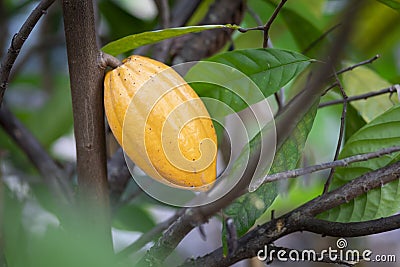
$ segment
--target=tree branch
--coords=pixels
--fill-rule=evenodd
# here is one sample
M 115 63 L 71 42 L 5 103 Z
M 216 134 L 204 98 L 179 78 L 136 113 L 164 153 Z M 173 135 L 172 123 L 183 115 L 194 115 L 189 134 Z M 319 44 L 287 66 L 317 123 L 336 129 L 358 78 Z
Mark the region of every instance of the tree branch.
M 266 48 L 268 47 L 269 31 L 272 24 L 276 18 L 282 8 L 287 1 L 288 0 L 281 0 L 281 1 L 274 11 L 273 13 L 267 22 L 263 27 L 264 35 L 263 47 Z
M 362 230 L 361 227 L 369 227 L 370 231 L 378 232 L 389 231 L 399 227 L 399 216 L 391 217 L 370 222 L 354 223 L 331 223 L 327 222 L 319 229 L 307 226 L 309 222 L 315 223 L 320 222 L 315 219 L 310 219 L 318 214 L 345 203 L 363 194 L 368 191 L 400 178 L 400 161 L 391 165 L 378 170 L 367 173 L 336 189 L 312 200 L 308 202 L 296 209 L 280 217 L 255 228 L 239 239 L 239 243 L 238 248 L 231 257 L 223 257 L 222 248 L 215 250 L 209 254 L 189 262 L 184 266 L 228 266 L 243 259 L 256 256 L 257 251 L 266 245 L 282 237 L 294 232 L 304 230 L 326 234 L 321 229 L 330 226 L 335 227 L 343 227 L 343 232 L 340 231 L 336 232 L 329 230 L 327 235 L 331 234 L 342 237 L 359 236 L 370 234 L 366 229 Z M 345 230 L 348 225 L 350 230 Z M 356 230 L 362 231 L 358 234 Z
M 177 3 L 172 7 L 171 14 L 171 27 L 177 27 L 185 25 L 189 20 L 193 14 L 200 4 L 202 0 L 194 0 L 187 2 L 189 1 L 184 0 L 180 0 L 175 2 Z
M 171 27 L 177 27 L 184 26 L 188 21 L 200 4 L 202 0 L 193 0 L 189 1 L 185 0 L 174 1 L 176 2 L 172 9 L 171 14 Z M 152 47 L 153 52 L 152 54 L 153 58 L 165 63 L 169 60 L 170 53 L 166 53 L 170 50 L 173 40 L 172 39 L 168 39 L 158 43 L 153 46 L 147 45 L 149 46 L 142 46 L 135 50 L 135 54 L 144 54 Z
M 171 24 L 171 18 L 169 5 L 167 0 L 155 0 L 157 7 L 161 23 L 161 28 L 169 28 Z M 173 41 L 172 39 L 167 39 L 153 46 L 153 58 L 159 61 L 166 61 L 169 55 L 169 50 Z
M 342 74 L 346 72 L 351 71 L 356 68 L 364 65 L 369 64 L 373 62 L 380 57 L 377 55 L 367 60 L 363 61 L 360 62 L 345 68 L 340 70 L 336 72 L 332 75 L 329 77 L 332 77 Z M 320 95 L 323 96 L 338 85 L 337 80 L 336 82 L 332 84 L 325 89 L 325 91 Z M 323 107 L 324 105 L 325 104 L 320 104 L 319 107 Z M 340 103 L 343 103 L 343 101 L 339 99 Z
M 382 89 L 378 91 L 369 92 L 364 94 L 353 96 L 351 96 L 347 98 L 347 102 L 350 102 L 360 100 L 365 100 L 369 98 L 384 94 L 390 93 L 391 94 L 395 92 L 396 92 L 396 87 L 400 87 L 400 85 L 396 84 L 387 88 Z M 338 104 L 342 104 L 344 100 L 342 99 L 338 99 L 340 100 L 334 100 L 325 102 L 320 104 L 319 107 L 320 108 L 324 107 Z
M 359 62 L 359 63 L 353 65 L 343 69 L 337 72 L 336 71 L 336 75 L 339 75 L 345 72 L 351 71 L 352 70 L 360 66 L 366 65 L 371 63 L 380 58 L 380 55 L 375 55 L 375 56 L 367 60 Z
M 249 162 L 239 183 L 227 194 L 213 203 L 201 207 L 195 208 L 187 209 L 185 213 L 175 221 L 158 241 L 148 252 L 142 261 L 142 264 L 146 262 L 155 265 L 153 266 L 161 265 L 164 260 L 176 247 L 179 243 L 195 226 L 207 221 L 209 217 L 228 205 L 239 196 L 244 193 L 244 190 L 250 181 L 256 168 L 260 151 L 255 147 L 249 158 Z M 327 64 L 320 67 L 316 73 L 316 79 L 311 82 L 309 89 L 286 105 L 283 109 L 279 120 L 276 121 L 277 137 L 277 146 L 279 147 L 296 126 L 298 121 L 309 109 L 321 95 L 323 88 L 322 86 L 331 72 L 332 68 L 338 61 L 343 49 L 343 45 L 346 41 L 351 29 L 353 19 L 360 6 L 360 1 L 351 1 L 344 16 L 343 27 L 328 54 L 330 59 Z
M 352 163 L 364 161 L 400 151 L 400 146 L 393 146 L 395 147 L 384 148 L 384 149 L 369 153 L 357 155 L 334 161 L 306 167 L 270 175 L 267 175 L 264 179 L 263 183 L 275 181 L 289 178 L 293 178 L 322 170 L 327 169 L 338 167 L 343 167 L 347 166 Z
M 58 36 L 48 36 L 41 38 L 40 42 L 27 48 L 27 50 L 24 54 L 19 56 L 18 62 L 17 62 L 13 65 L 12 70 L 9 76 L 8 80 L 9 82 L 13 80 L 15 76 L 19 73 L 22 68 L 26 66 L 27 62 L 32 59 L 35 55 L 36 54 L 41 53 L 46 50 L 48 51 L 52 48 L 59 46 L 64 46 L 65 44 L 64 36 L 60 35 L 56 35 Z
M 81 220 L 87 223 L 86 229 L 102 241 L 102 245 L 107 246 L 112 252 L 111 232 L 109 218 L 109 203 L 106 162 L 105 133 L 103 102 L 103 86 L 104 70 L 101 64 L 101 54 L 96 42 L 96 35 L 93 5 L 91 0 L 72 1 L 68 0 L 63 0 L 63 8 L 64 26 L 66 38 L 71 88 L 74 122 L 74 129 L 77 152 L 77 167 L 80 202 L 84 211 L 82 215 L 86 220 Z
M 187 35 L 177 38 L 175 40 L 171 48 L 173 56 L 172 60 L 173 64 L 203 59 L 213 54 L 221 49 L 230 39 L 231 33 L 234 31 L 223 29 L 218 29 L 216 30 L 204 31 L 199 33 Z M 245 10 L 245 5 L 243 0 L 220 0 L 214 2 L 203 20 L 198 25 L 209 24 L 225 24 L 229 23 L 234 24 L 240 24 Z
M 11 44 L 5 57 L 3 58 L 0 70 L 0 107 L 2 103 L 5 91 L 7 89 L 8 85 L 9 76 L 14 63 L 24 43 L 38 21 L 48 8 L 56 0 L 42 0 L 31 13 L 23 24 L 18 33 L 15 34 L 11 42 Z
M 4 104 L 0 109 L 0 124 L 8 135 L 14 140 L 19 147 L 24 152 L 43 178 L 45 183 L 49 188 L 51 193 L 55 196 L 55 199 L 64 205 L 71 204 L 73 201 L 73 192 L 71 186 L 68 181 L 68 178 L 63 171 L 44 149 L 39 142 L 23 125 L 8 109 Z
M 339 237 L 356 237 L 370 235 L 395 230 L 400 228 L 400 215 L 397 214 L 392 216 L 378 219 L 360 222 L 350 222 L 348 223 L 334 222 L 322 220 L 312 217 L 306 217 L 302 223 L 303 227 L 302 230 L 311 232 L 319 234 L 326 236 Z
M 169 5 L 167 0 L 155 0 L 155 1 L 158 11 L 160 17 L 161 23 L 162 28 L 166 28 L 170 27 L 170 17 L 171 19 Z

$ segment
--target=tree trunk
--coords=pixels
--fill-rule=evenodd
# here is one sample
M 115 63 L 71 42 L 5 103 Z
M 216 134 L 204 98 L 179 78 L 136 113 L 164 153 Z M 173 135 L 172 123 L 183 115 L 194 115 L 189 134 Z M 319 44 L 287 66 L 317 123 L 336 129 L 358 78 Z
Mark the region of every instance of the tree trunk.
M 79 190 L 79 201 L 82 211 L 81 218 L 89 234 L 97 238 L 111 249 L 112 244 L 111 239 L 108 189 L 105 146 L 105 133 L 103 99 L 103 85 L 104 69 L 99 65 L 100 51 L 97 45 L 93 4 L 91 0 L 63 0 L 63 6 L 64 24 L 66 39 L 73 109 L 74 125 L 77 153 L 77 166 Z

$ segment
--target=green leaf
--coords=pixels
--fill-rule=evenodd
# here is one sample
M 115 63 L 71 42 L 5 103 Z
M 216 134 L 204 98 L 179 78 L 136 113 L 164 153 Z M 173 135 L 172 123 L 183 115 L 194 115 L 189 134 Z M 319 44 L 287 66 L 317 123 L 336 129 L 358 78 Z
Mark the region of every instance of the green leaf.
M 159 30 L 146 32 L 130 35 L 109 43 L 102 48 L 103 52 L 116 56 L 117 55 L 134 49 L 141 46 L 150 44 L 158 42 L 166 39 L 180 36 L 185 34 L 192 33 L 200 32 L 205 30 L 225 28 L 232 29 L 237 29 L 240 27 L 233 25 L 228 24 L 226 25 L 211 25 L 193 26 L 173 28 Z
M 320 217 L 326 220 L 344 222 L 369 220 L 378 218 L 388 216 L 400 210 L 400 182 L 397 180 L 370 191 L 363 195 L 347 203 L 321 214 Z M 355 155 L 372 152 L 385 148 L 398 145 L 400 141 L 400 105 L 396 105 L 363 127 L 348 140 L 340 154 L 339 158 L 343 158 Z M 381 168 L 400 159 L 400 152 L 397 152 L 367 161 L 354 163 L 347 167 L 337 168 L 333 179 L 331 189 L 336 188 L 365 173 L 371 171 Z
M 277 182 L 267 183 L 261 186 L 255 191 L 241 196 L 225 209 L 225 214 L 233 219 L 239 236 L 244 234 L 253 226 L 256 221 L 271 205 L 277 196 L 278 195 Z M 301 120 L 297 124 L 294 130 L 277 150 L 274 160 L 269 173 L 272 174 L 296 168 L 297 164 L 301 157 L 303 149 L 309 133 L 312 127 L 316 114 L 318 103 L 315 103 Z M 260 140 L 259 135 L 258 135 L 250 141 L 250 148 L 259 146 Z M 268 169 L 261 173 L 262 178 L 268 174 L 268 173 Z M 238 164 L 242 164 L 239 157 Z
M 366 124 L 365 120 L 364 120 L 356 109 L 350 104 L 351 105 L 347 105 L 347 110 L 345 124 L 345 141 L 346 141 L 362 127 Z
M 282 11 L 282 17 L 289 29 L 301 51 L 306 51 L 306 55 L 316 57 L 320 48 L 325 47 L 328 45 L 326 38 L 323 38 L 316 43 L 311 48 L 310 46 L 312 43 L 317 41 L 323 34 L 317 27 L 308 20 L 303 17 L 296 12 L 285 7 Z
M 149 231 L 156 225 L 153 219 L 147 211 L 141 207 L 133 204 L 129 204 L 119 208 L 114 217 L 112 223 L 113 227 L 123 230 L 143 232 L 142 233 Z
M 396 0 L 376 0 L 388 6 L 393 9 L 398 10 L 396 11 L 400 11 L 400 1 Z
M 342 75 L 343 79 L 343 86 L 345 89 L 347 94 L 350 96 L 358 95 L 390 87 L 391 85 L 390 83 L 381 77 L 374 71 L 365 66 L 362 66 L 357 68 L 350 72 L 347 72 Z M 354 101 L 350 104 L 358 111 L 362 117 L 366 122 L 370 122 L 375 117 L 391 107 L 392 107 L 393 103 L 392 101 L 397 101 L 394 96 L 392 100 L 386 95 L 379 95 L 381 96 L 376 96 L 372 99 Z M 345 65 L 353 65 L 353 63 L 349 63 Z
M 188 82 L 200 97 L 206 97 L 216 99 L 223 102 L 235 112 L 242 110 L 252 104 L 256 103 L 273 94 L 304 70 L 309 65 L 311 61 L 308 57 L 292 51 L 276 49 L 247 49 L 231 51 L 219 54 L 204 61 L 199 62 L 189 70 L 185 77 Z M 220 112 L 227 112 L 218 105 L 209 112 L 221 116 L 229 115 Z

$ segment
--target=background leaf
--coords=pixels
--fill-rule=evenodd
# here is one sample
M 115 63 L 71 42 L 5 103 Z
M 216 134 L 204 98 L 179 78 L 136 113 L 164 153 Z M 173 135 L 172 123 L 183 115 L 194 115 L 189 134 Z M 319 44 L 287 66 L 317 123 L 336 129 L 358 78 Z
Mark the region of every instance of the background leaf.
M 116 3 L 113 1 L 106 0 L 108 1 L 99 1 L 99 8 L 101 12 L 108 24 L 109 30 L 109 40 L 118 39 L 131 34 L 146 31 L 153 29 L 156 24 L 156 20 L 147 21 L 139 19 L 132 15 L 122 8 Z
M 347 72 L 342 75 L 343 85 L 348 96 L 358 95 L 386 88 L 392 85 L 387 81 L 381 77 L 374 71 L 365 66 L 361 66 L 351 72 Z M 392 99 L 389 99 L 389 95 L 380 95 L 382 96 L 377 96 L 372 99 L 361 100 L 352 102 L 351 104 L 359 113 L 364 120 L 368 122 L 394 105 L 392 101 L 396 101 L 396 97 L 392 97 Z M 352 63 L 349 63 L 345 65 L 352 65 Z
M 347 105 L 347 110 L 345 124 L 345 139 L 346 143 L 348 139 L 353 135 L 362 127 L 366 124 L 365 120 L 362 117 L 358 111 L 350 104 L 351 105 Z
M 369 58 L 376 54 L 380 54 L 381 58 L 372 64 L 373 68 L 378 74 L 380 76 L 392 83 L 397 83 L 400 77 L 400 73 L 398 70 L 398 54 L 394 49 L 398 44 L 400 36 L 400 27 L 392 27 L 400 22 L 400 12 L 393 9 L 376 1 L 371 1 L 366 5 L 365 5 L 359 16 L 360 16 L 356 25 L 357 29 L 353 34 L 350 41 L 352 53 L 349 53 L 349 58 L 356 62 Z M 384 1 L 387 3 L 390 1 Z
M 186 74 L 185 78 L 200 97 L 209 97 L 224 102 L 236 112 L 240 111 L 252 104 L 254 104 L 273 94 L 301 72 L 310 64 L 311 60 L 307 57 L 296 52 L 278 49 L 245 49 L 227 52 L 219 54 L 208 59 L 204 62 L 199 62 Z M 217 113 L 224 111 L 216 107 L 211 113 L 221 116 L 228 115 Z M 225 65 L 215 64 L 210 64 L 209 62 L 221 63 Z
M 400 11 L 400 1 L 392 0 L 377 0 L 380 2 L 398 11 Z
M 248 193 L 240 197 L 224 210 L 225 214 L 233 219 L 239 236 L 241 236 L 247 232 L 254 224 L 259 217 L 270 207 L 278 194 L 277 183 L 273 182 L 274 183 L 267 183 L 261 186 L 255 191 L 251 193 Z M 317 110 L 318 103 L 315 103 L 310 109 L 305 116 L 301 119 L 292 133 L 277 150 L 273 163 L 269 172 L 271 174 L 277 173 L 296 168 L 297 164 L 301 157 L 303 149 L 310 131 L 312 127 Z M 251 140 L 250 144 L 254 146 L 260 141 L 258 135 L 253 139 Z M 263 177 L 269 173 L 264 172 Z M 222 238 L 226 238 L 224 234 Z
M 323 47 L 327 47 L 328 43 L 327 38 L 323 38 L 316 43 L 311 48 L 310 46 L 313 42 L 318 40 L 323 34 L 316 26 L 296 12 L 285 7 L 282 11 L 282 17 L 287 25 L 297 44 L 301 51 L 309 50 L 305 54 L 309 56 L 315 57 L 319 55 L 319 50 Z
M 400 182 L 396 180 L 381 187 L 370 191 L 346 204 L 330 210 L 320 215 L 320 217 L 327 220 L 344 222 L 369 220 L 378 218 L 388 216 L 400 210 Z M 343 158 L 351 156 L 375 151 L 399 144 L 400 140 L 400 105 L 396 105 L 366 125 L 357 132 L 348 140 L 340 154 L 339 158 Z M 400 159 L 400 152 L 382 156 L 378 158 L 363 162 L 354 163 L 344 168 L 337 168 L 332 182 L 331 189 L 336 188 L 354 179 L 367 172 L 381 168 Z
M 116 228 L 123 230 L 134 231 L 138 231 L 143 233 L 152 229 L 156 225 L 153 219 L 146 209 L 140 206 L 134 204 L 130 204 L 122 207 L 118 209 L 116 213 L 113 217 L 112 225 Z
M 201 26 L 191 26 L 185 27 L 171 28 L 160 30 L 146 32 L 130 35 L 109 43 L 101 48 L 104 52 L 115 56 L 122 53 L 129 51 L 141 46 L 150 44 L 154 43 L 170 38 L 180 36 L 185 34 L 192 33 L 200 32 L 205 30 L 225 28 L 232 29 L 238 29 L 238 26 L 230 25 L 203 25 Z

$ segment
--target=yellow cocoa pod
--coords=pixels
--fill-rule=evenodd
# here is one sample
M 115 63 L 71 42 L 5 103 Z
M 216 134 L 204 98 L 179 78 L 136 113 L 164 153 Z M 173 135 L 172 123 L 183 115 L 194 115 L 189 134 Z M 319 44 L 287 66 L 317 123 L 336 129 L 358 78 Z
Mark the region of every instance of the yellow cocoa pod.
M 123 61 L 122 65 L 107 73 L 104 82 L 104 102 L 106 115 L 111 129 L 118 142 L 132 161 L 152 178 L 174 187 L 203 191 L 208 190 L 216 178 L 216 165 L 217 143 L 215 130 L 212 121 L 204 104 L 194 91 L 175 70 L 164 64 L 146 57 L 133 55 Z

